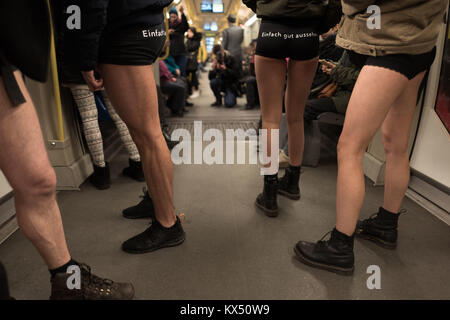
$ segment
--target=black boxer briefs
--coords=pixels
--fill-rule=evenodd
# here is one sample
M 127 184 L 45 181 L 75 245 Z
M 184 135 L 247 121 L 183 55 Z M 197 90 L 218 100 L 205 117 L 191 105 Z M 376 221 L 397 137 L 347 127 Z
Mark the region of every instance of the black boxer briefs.
M 256 51 L 256 55 L 277 59 L 284 59 L 289 58 L 293 60 L 308 60 L 318 56 L 319 48 L 319 36 L 315 24 L 307 21 L 303 21 L 295 23 L 284 21 L 275 21 L 262 19 L 257 42 Z
M 350 61 L 357 66 L 361 68 L 366 65 L 376 66 L 389 69 L 397 72 L 405 76 L 410 80 L 412 79 L 420 73 L 429 69 L 434 61 L 436 54 L 436 46 L 432 50 L 426 53 L 417 55 L 399 54 L 380 56 L 370 56 L 359 54 L 353 51 L 348 51 Z
M 150 65 L 154 63 L 159 56 L 164 46 L 166 39 L 166 34 L 165 23 L 148 28 L 140 26 L 131 26 L 126 28 L 113 31 L 104 30 L 100 41 L 99 58 L 99 63 L 123 65 Z

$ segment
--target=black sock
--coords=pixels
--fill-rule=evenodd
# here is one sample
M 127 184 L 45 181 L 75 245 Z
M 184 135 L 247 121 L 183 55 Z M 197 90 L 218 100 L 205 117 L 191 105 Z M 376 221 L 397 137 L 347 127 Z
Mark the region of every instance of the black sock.
M 51 277 L 54 277 L 56 274 L 61 273 L 65 273 L 67 272 L 67 268 L 72 265 L 79 265 L 75 260 L 71 259 L 67 262 L 67 263 L 57 268 L 53 269 L 49 269 L 49 271 L 51 275 Z
M 293 166 L 289 164 L 289 170 L 294 173 L 298 173 L 299 174 L 301 170 L 301 165 L 299 166 Z
M 399 214 L 391 212 L 386 210 L 382 207 L 380 207 L 377 216 L 379 219 L 387 222 L 393 224 L 397 225 Z
M 276 182 L 278 179 L 278 173 L 271 175 L 265 175 L 264 177 L 264 181 L 270 183 Z

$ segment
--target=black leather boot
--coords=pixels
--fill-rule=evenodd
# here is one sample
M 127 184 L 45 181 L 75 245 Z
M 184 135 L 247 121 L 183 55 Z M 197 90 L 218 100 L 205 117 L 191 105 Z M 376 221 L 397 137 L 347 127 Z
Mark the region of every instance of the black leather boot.
M 398 230 L 398 219 L 399 215 L 407 211 L 403 210 L 397 214 L 390 212 L 381 207 L 380 207 L 378 213 L 374 213 L 370 218 L 363 220 L 358 221 L 356 230 L 355 232 L 356 236 L 372 241 L 382 247 L 389 249 L 395 249 L 397 244 Z
M 123 169 L 122 173 L 126 176 L 127 176 L 137 181 L 141 182 L 145 181 L 145 178 L 143 170 L 141 161 L 135 161 L 131 159 L 129 159 L 129 167 Z
M 109 165 L 106 161 L 105 167 L 101 167 L 94 164 L 94 173 L 90 176 L 89 180 L 97 189 L 102 190 L 110 188 L 110 174 Z
M 277 198 L 278 180 L 277 174 L 273 175 L 264 175 L 264 188 L 262 193 L 258 195 L 255 203 L 257 207 L 261 209 L 267 216 L 272 217 L 276 217 L 278 214 Z
M 305 242 L 303 241 L 298 242 L 294 249 L 297 258 L 303 263 L 307 265 L 344 275 L 352 275 L 354 270 L 354 251 L 353 253 L 354 236 L 348 236 L 340 232 L 336 229 L 334 229 L 325 235 L 321 240 L 316 243 Z M 331 233 L 330 239 L 325 241 L 323 239 Z
M 293 200 L 300 200 L 300 191 L 299 184 L 300 172 L 301 168 L 300 166 L 296 167 L 289 165 L 285 171 L 285 175 L 279 180 L 279 184 L 278 193 L 287 197 Z

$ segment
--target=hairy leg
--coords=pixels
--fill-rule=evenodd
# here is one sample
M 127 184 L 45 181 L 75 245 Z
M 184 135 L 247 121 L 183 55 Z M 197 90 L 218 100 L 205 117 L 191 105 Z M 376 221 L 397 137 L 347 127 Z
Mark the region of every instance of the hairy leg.
M 338 144 L 338 174 L 336 208 L 337 216 L 336 227 L 339 231 L 349 235 L 353 234 L 364 198 L 365 188 L 362 167 L 362 161 L 366 148 L 386 117 L 392 105 L 408 86 L 408 79 L 399 73 L 388 69 L 371 66 L 364 66 L 355 85 L 347 110 L 343 129 Z
M 55 198 L 56 177 L 53 169 L 50 164 L 45 147 L 38 118 L 29 94 L 23 82 L 20 72 L 16 72 L 15 76 L 25 97 L 27 102 L 17 107 L 13 107 L 5 90 L 2 79 L 0 77 L 0 167 L 14 191 L 16 213 L 20 229 L 36 248 L 50 269 L 56 268 L 68 262 L 70 258 L 64 234 L 60 212 Z
M 162 134 L 158 110 L 158 102 L 156 88 L 153 73 L 153 66 L 128 66 L 104 64 L 100 67 L 107 93 L 118 114 L 126 124 L 139 152 L 149 192 L 153 198 L 157 220 L 165 227 L 170 227 L 176 222 L 176 218 L 173 205 L 173 165 L 169 150 Z
M 288 131 L 288 143 L 290 164 L 294 166 L 300 166 L 302 162 L 304 146 L 304 125 L 303 114 L 305 109 L 305 105 L 311 88 L 313 78 L 317 68 L 318 58 L 304 61 L 297 61 L 293 60 L 289 61 L 286 97 L 285 103 L 286 107 Z

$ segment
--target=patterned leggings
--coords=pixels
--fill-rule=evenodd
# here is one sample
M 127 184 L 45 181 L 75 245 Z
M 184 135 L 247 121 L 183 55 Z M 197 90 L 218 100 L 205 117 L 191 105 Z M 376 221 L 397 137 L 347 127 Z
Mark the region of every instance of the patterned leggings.
M 69 87 L 79 110 L 83 126 L 83 130 L 93 161 L 96 166 L 104 167 L 105 165 L 102 135 L 99 127 L 98 118 L 98 114 L 94 94 L 89 90 L 87 86 L 81 85 L 68 86 Z M 132 139 L 126 125 L 118 115 L 112 105 L 105 91 L 103 89 L 102 95 L 110 116 L 118 130 L 122 142 L 129 154 L 130 159 L 136 161 L 140 161 L 140 157 L 137 148 Z

